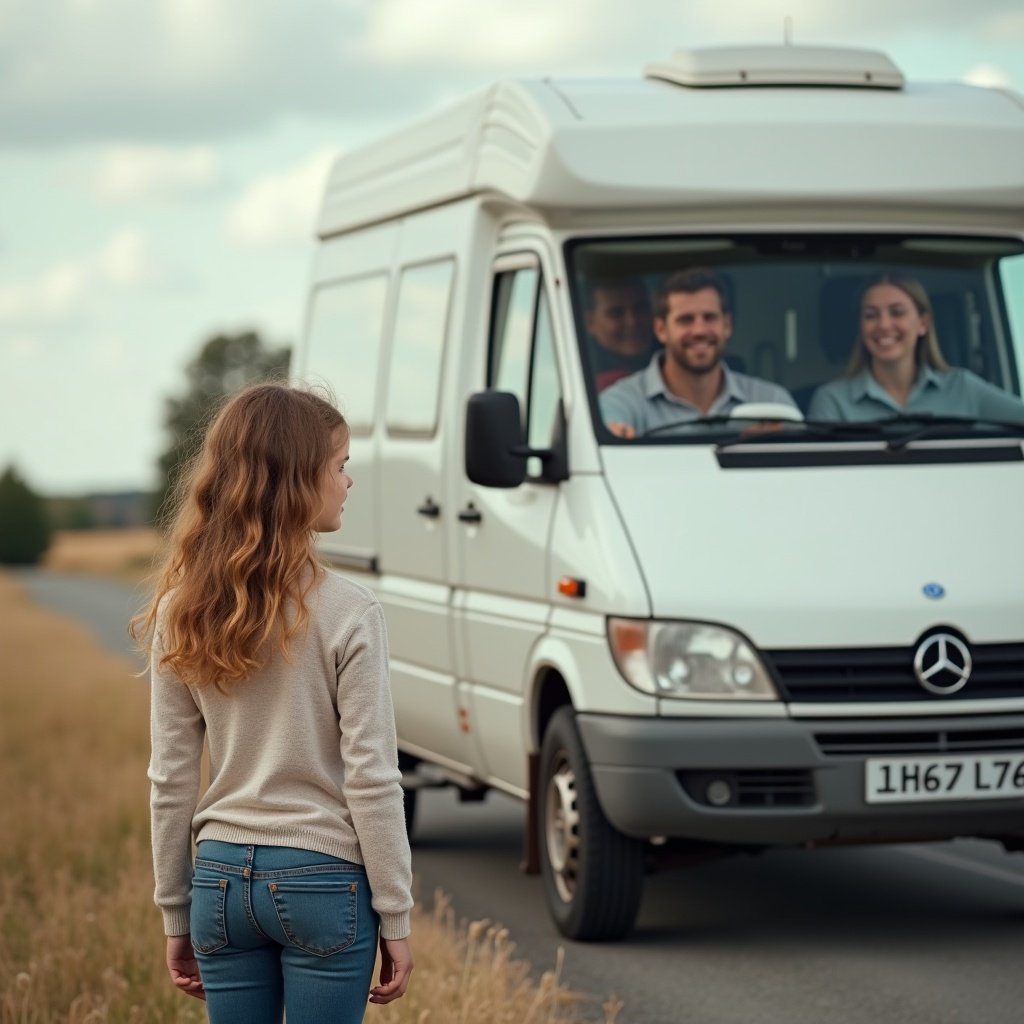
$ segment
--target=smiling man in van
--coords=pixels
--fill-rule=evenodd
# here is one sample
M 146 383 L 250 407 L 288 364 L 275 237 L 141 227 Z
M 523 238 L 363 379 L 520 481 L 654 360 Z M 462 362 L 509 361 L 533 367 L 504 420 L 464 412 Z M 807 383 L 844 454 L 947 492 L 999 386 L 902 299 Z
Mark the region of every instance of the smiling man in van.
M 791 395 L 782 386 L 729 369 L 722 358 L 732 331 L 732 317 L 724 281 L 711 270 L 694 267 L 671 275 L 655 295 L 654 333 L 665 349 L 655 355 L 645 368 L 613 384 L 599 396 L 602 415 L 611 433 L 631 439 L 654 429 L 667 429 L 709 416 L 726 415 L 738 405 L 751 402 L 797 405 Z

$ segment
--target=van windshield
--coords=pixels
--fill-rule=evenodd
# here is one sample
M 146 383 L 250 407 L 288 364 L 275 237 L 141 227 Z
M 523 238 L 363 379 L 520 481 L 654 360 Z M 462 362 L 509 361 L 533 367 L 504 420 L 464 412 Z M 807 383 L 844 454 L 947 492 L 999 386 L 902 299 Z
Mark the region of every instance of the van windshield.
M 832 440 L 880 436 L 971 436 L 979 431 L 1018 434 L 1024 421 L 1021 382 L 1024 353 L 1024 246 L 1019 238 L 858 234 L 607 238 L 569 241 L 566 247 L 577 329 L 595 423 L 602 443 L 706 443 L 736 436 L 783 440 Z

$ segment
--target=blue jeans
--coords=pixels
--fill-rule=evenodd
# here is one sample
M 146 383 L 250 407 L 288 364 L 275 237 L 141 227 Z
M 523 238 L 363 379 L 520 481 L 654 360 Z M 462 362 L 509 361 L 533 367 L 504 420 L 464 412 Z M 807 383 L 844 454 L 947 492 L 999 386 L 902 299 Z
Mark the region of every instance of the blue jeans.
M 210 1024 L 280 1024 L 284 1010 L 289 1024 L 357 1024 L 364 1019 L 376 953 L 379 918 L 372 908 L 370 891 L 364 867 L 322 854 L 287 847 L 247 846 L 207 840 L 199 843 L 193 878 L 191 936 L 205 990 Z

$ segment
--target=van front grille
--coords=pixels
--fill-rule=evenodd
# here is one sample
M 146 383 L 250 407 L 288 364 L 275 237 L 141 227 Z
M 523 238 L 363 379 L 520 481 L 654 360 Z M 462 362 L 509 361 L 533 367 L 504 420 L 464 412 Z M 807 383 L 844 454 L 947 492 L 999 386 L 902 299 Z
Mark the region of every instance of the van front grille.
M 821 752 L 827 756 L 856 756 L 1014 752 L 1024 751 L 1024 728 L 972 730 L 965 729 L 947 730 L 924 729 L 919 731 L 821 732 L 815 734 L 814 738 Z
M 917 680 L 913 670 L 915 647 L 774 650 L 761 653 L 775 678 L 782 699 L 789 702 L 825 703 L 856 702 L 932 701 L 953 702 L 965 700 L 1024 697 L 1024 643 L 971 645 L 970 649 L 973 665 L 970 677 L 960 690 L 948 696 L 938 696 L 925 690 Z

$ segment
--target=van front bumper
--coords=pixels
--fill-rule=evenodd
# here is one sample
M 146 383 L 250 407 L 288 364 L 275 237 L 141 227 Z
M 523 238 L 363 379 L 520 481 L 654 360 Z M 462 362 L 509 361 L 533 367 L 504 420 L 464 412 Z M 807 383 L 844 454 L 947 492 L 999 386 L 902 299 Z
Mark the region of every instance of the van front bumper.
M 884 749 L 889 735 L 924 741 L 954 733 L 958 736 L 957 755 L 971 753 L 971 732 L 1021 736 L 1015 756 L 1024 755 L 1024 715 L 964 716 L 893 721 L 865 720 L 719 719 L 640 718 L 581 713 L 576 717 L 599 801 L 607 818 L 620 832 L 637 837 L 682 837 L 720 843 L 775 845 L 935 840 L 963 836 L 999 837 L 1024 834 L 1024 795 L 1003 799 L 944 800 L 870 804 L 865 799 L 865 763 L 871 757 L 895 754 L 834 753 L 830 737 L 862 734 L 866 745 Z M 990 752 L 980 739 L 976 752 Z M 717 804 L 728 790 L 729 801 Z M 928 752 L 915 746 L 915 755 Z

